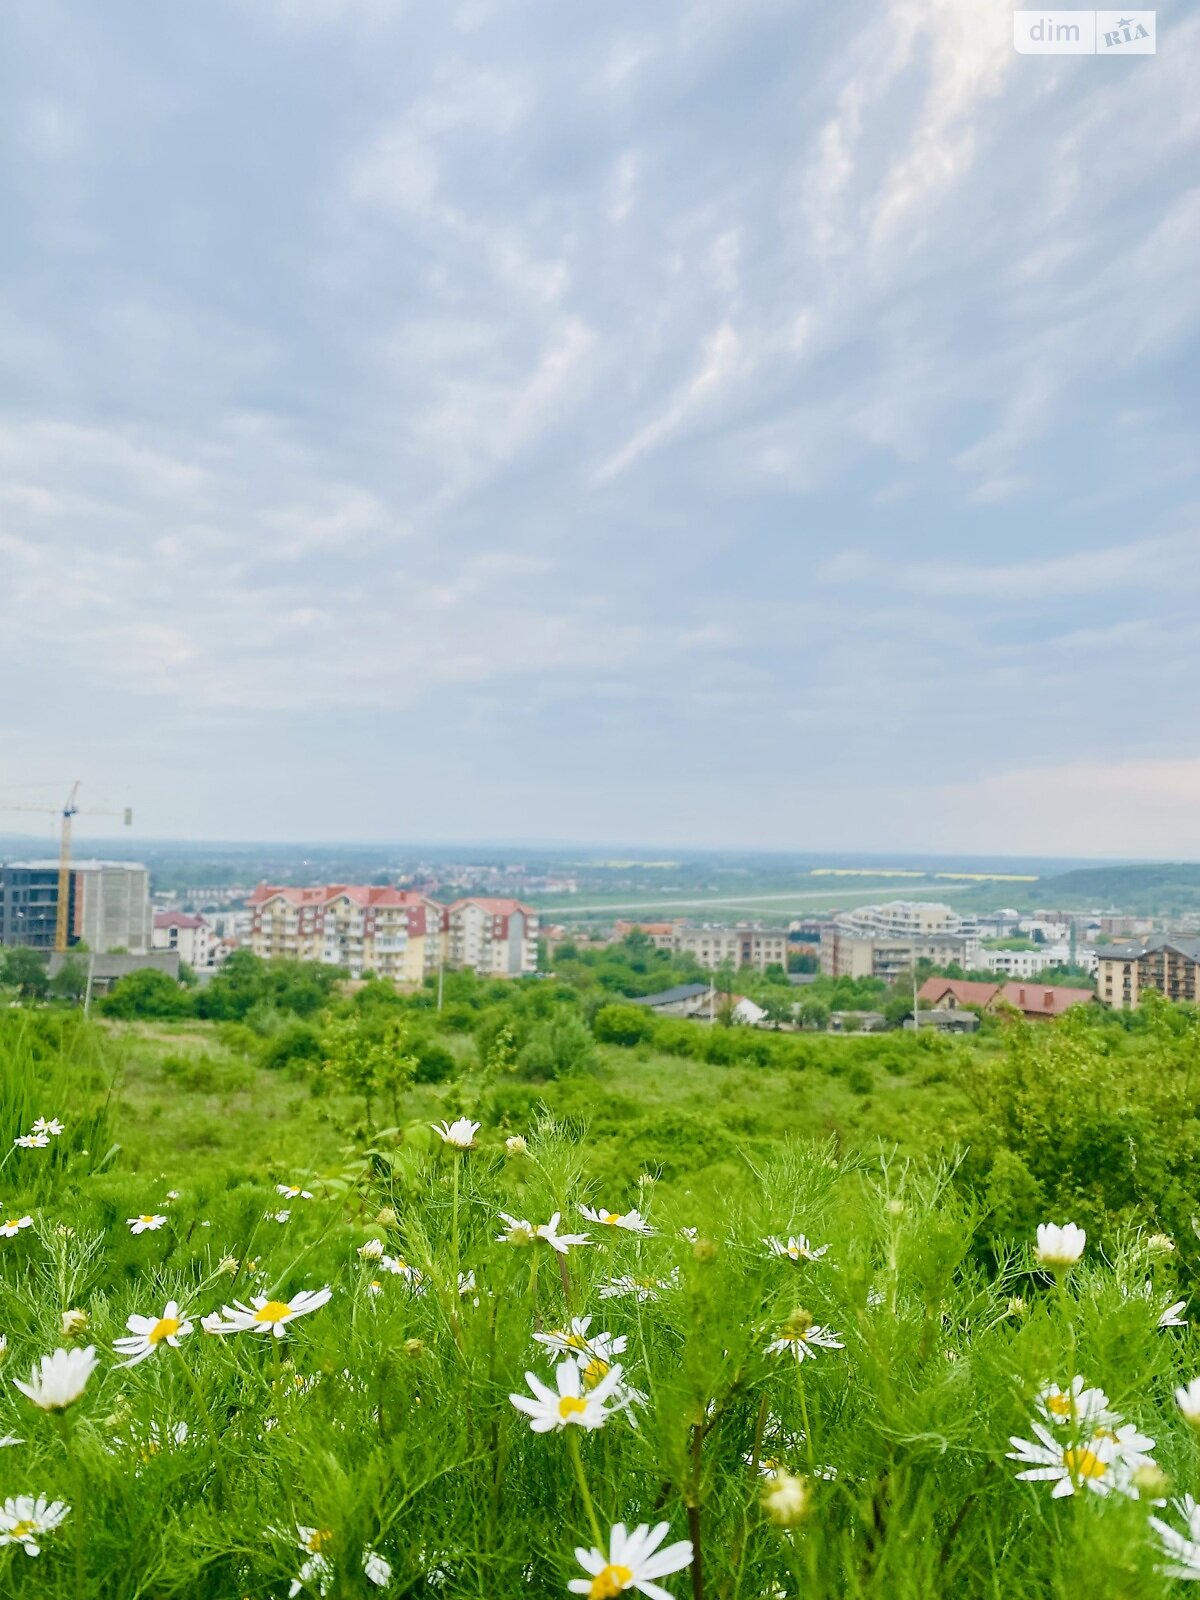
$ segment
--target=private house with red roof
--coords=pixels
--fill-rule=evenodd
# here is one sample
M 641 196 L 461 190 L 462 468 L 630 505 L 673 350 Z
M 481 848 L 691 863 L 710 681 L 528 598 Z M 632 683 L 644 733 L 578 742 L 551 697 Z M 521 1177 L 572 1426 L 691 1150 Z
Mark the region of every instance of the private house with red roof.
M 1053 1019 L 1076 1005 L 1090 1003 L 1095 997 L 1090 989 L 1012 982 L 1001 985 L 984 982 L 931 977 L 918 990 L 918 999 L 939 1010 L 972 1009 L 993 1012 L 1003 1006 L 1012 1007 L 1030 1019 Z
M 445 958 L 446 909 L 437 902 L 417 891 L 374 885 L 330 885 L 288 887 L 259 884 L 246 901 L 251 917 L 249 947 L 259 956 L 315 961 L 346 968 L 354 978 L 366 972 L 404 982 L 420 983 L 427 974 L 435 972 Z
M 168 909 L 154 913 L 151 941 L 152 950 L 177 950 L 181 960 L 196 970 L 207 970 L 216 965 L 219 943 L 203 916 Z

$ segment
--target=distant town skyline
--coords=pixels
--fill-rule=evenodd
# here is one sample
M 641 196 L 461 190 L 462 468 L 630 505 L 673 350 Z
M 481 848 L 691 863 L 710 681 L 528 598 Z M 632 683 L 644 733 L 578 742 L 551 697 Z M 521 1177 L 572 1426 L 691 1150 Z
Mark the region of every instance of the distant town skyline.
M 656 11 L 626 0 L 584 11 L 537 0 L 456 0 L 422 9 L 391 0 L 219 0 L 201 9 L 15 0 L 0 19 L 0 221 L 6 244 L 0 308 L 0 833 L 27 826 L 6 804 L 56 804 L 79 776 L 84 807 L 135 807 L 132 841 L 643 840 L 672 848 L 1200 859 L 1200 736 L 1191 703 L 1200 665 L 1199 192 L 1193 82 L 1200 14 L 1162 13 L 1157 55 L 1121 60 L 1017 55 L 1001 0 L 801 9 L 783 0 L 696 0 Z

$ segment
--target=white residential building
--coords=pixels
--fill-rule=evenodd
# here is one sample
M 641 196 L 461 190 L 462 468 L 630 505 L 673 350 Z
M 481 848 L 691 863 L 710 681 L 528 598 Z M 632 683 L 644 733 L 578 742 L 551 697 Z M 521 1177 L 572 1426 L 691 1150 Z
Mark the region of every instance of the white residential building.
M 960 958 L 965 966 L 972 966 L 978 953 L 980 937 L 977 919 L 973 916 L 963 916 L 945 903 L 897 901 L 854 908 L 838 914 L 833 923 L 839 933 L 860 939 L 879 940 L 906 940 L 921 944 L 947 937 L 962 941 Z
M 537 969 L 538 915 L 534 909 L 513 899 L 473 897 L 454 902 L 448 909 L 448 964 L 453 968 L 471 968 L 481 975 L 514 976 L 534 973 Z
M 220 942 L 203 916 L 170 910 L 155 913 L 153 922 L 152 949 L 178 951 L 181 961 L 196 970 L 209 970 L 215 966 Z

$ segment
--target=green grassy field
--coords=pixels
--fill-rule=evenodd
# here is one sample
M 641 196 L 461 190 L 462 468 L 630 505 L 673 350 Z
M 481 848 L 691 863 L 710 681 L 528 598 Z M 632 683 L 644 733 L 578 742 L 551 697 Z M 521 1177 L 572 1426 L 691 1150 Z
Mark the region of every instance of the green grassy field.
M 642 1045 L 600 1047 L 583 1069 L 536 1082 L 515 1043 L 512 994 L 468 1031 L 447 1026 L 437 1082 L 401 1084 L 395 1118 L 378 1089 L 412 1019 L 363 1048 L 352 1010 L 325 1017 L 322 1065 L 284 1065 L 246 1024 L 105 1021 L 89 1028 L 62 1012 L 0 1027 L 0 1326 L 6 1382 L 0 1431 L 0 1594 L 150 1600 L 306 1597 L 672 1596 L 674 1600 L 923 1600 L 932 1595 L 1159 1600 L 1200 1567 L 1189 1540 L 1200 1444 L 1175 1393 L 1200 1370 L 1190 1311 L 1199 1244 L 1188 1223 L 1200 1161 L 1196 1027 L 1185 1014 L 1153 1013 L 1136 1033 L 1085 1018 L 1041 1031 L 1018 1025 L 968 1043 L 886 1037 L 766 1039 L 762 1060 L 717 1064 Z M 661 1030 L 662 1043 L 754 1044 L 716 1031 Z M 1087 1239 L 1038 1238 L 1036 1223 L 1082 1223 Z

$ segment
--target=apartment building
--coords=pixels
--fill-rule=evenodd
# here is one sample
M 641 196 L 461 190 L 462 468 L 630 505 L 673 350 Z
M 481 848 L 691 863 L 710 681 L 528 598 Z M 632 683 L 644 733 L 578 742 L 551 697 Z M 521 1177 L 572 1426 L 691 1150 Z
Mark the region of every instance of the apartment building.
M 1173 1001 L 1196 1001 L 1200 996 L 1200 939 L 1163 934 L 1153 937 L 1143 944 L 1096 946 L 1099 998 L 1113 1009 L 1132 1009 L 1138 1007 L 1142 990 L 1152 989 Z
M 786 929 L 751 925 L 728 927 L 678 924 L 675 929 L 672 947 L 676 952 L 692 954 L 703 967 L 716 968 L 727 965 L 735 969 L 750 967 L 762 971 L 774 964 L 787 968 L 788 936 Z
M 839 913 L 834 917 L 834 924 L 842 932 L 853 936 L 875 940 L 907 940 L 921 943 L 946 936 L 961 940 L 968 965 L 972 964 L 979 948 L 980 933 L 977 919 L 973 916 L 962 916 L 947 904 L 932 902 L 896 901 L 859 907 Z
M 447 913 L 447 962 L 452 968 L 471 968 L 481 975 L 500 976 L 518 976 L 537 972 L 538 912 L 513 898 L 470 897 L 453 902 Z
M 68 945 L 84 942 L 95 953 L 122 950 L 141 953 L 149 949 L 152 930 L 148 869 L 140 863 L 86 859 L 74 861 L 69 872 Z M 47 859 L 11 863 L 0 869 L 0 943 L 50 950 L 54 948 L 58 905 L 59 861 Z
M 925 960 L 938 967 L 955 963 L 964 968 L 973 964 L 973 951 L 966 938 L 960 935 L 944 933 L 897 935 L 866 935 L 847 931 L 836 922 L 822 930 L 820 948 L 821 974 L 832 977 L 876 977 L 890 982 L 913 969 L 918 961 Z
M 613 939 L 618 943 L 634 933 L 642 934 L 658 949 L 673 950 L 678 925 L 673 921 L 661 922 L 638 922 L 617 919 L 613 925 Z
M 1075 965 L 1093 974 L 1097 968 L 1097 953 L 1091 946 L 1078 946 L 1073 952 L 1068 942 L 1042 944 L 1031 950 L 982 949 L 976 964 L 979 968 L 1018 979 L 1028 979 L 1051 967 Z
M 250 950 L 261 956 L 314 961 L 345 968 L 356 978 L 367 972 L 402 982 L 419 983 L 446 959 L 446 911 L 441 905 L 416 891 L 401 891 L 389 886 L 361 885 L 326 885 L 294 888 L 260 884 L 248 898 Z

